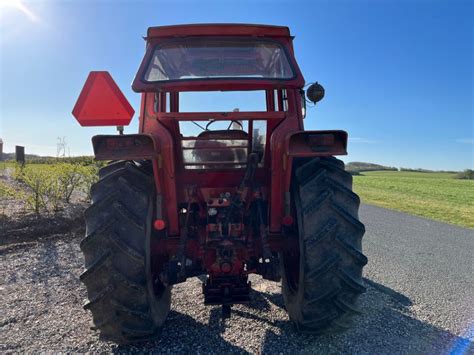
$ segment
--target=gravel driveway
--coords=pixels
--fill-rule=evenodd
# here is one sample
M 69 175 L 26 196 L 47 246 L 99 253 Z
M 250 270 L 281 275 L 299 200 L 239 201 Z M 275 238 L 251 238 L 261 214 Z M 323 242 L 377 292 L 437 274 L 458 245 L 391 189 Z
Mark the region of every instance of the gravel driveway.
M 448 353 L 454 350 L 472 352 L 473 348 L 467 337 L 434 325 L 435 321 L 417 319 L 416 314 L 427 306 L 423 304 L 414 304 L 408 297 L 374 281 L 376 275 L 366 274 L 367 293 L 362 296 L 361 304 L 363 312 L 356 327 L 344 334 L 328 336 L 305 336 L 297 334 L 293 329 L 284 310 L 279 284 L 253 277 L 252 304 L 233 307 L 232 318 L 224 321 L 220 317 L 220 307 L 203 306 L 200 281 L 195 278 L 174 288 L 172 310 L 161 335 L 158 340 L 134 346 L 117 346 L 113 343 L 101 342 L 94 331 L 90 330 L 91 315 L 81 308 L 86 295 L 85 290 L 78 279 L 83 267 L 83 261 L 79 246 L 83 231 L 79 229 L 73 232 L 46 237 L 39 241 L 2 246 L 0 250 L 0 295 L 2 299 L 0 317 L 0 351 L 22 352 L 27 351 L 131 351 L 138 350 L 162 353 L 182 353 L 186 352 L 207 353 L 319 353 Z

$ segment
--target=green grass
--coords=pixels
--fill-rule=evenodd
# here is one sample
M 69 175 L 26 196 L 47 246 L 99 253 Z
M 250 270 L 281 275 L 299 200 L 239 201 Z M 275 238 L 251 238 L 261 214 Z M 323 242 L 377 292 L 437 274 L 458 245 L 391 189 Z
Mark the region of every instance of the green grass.
M 406 212 L 416 215 L 461 226 L 474 228 L 474 180 L 464 180 L 454 179 L 455 174 L 446 173 L 401 172 L 391 171 L 374 171 L 370 172 L 364 172 L 359 176 L 354 176 L 354 191 L 360 195 L 362 202 Z

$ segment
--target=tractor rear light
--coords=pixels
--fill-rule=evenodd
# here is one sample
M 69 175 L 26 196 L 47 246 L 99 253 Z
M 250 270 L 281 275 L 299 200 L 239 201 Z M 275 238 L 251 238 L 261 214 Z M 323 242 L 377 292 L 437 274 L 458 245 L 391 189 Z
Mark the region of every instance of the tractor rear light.
M 307 136 L 307 141 L 309 145 L 313 148 L 322 147 L 332 146 L 334 143 L 334 135 L 332 134 L 311 134 Z
M 128 160 L 151 159 L 155 158 L 158 154 L 156 144 L 152 136 L 145 134 L 133 134 L 129 135 L 99 135 L 92 138 L 95 156 L 97 160 Z
M 284 216 L 282 220 L 282 224 L 287 227 L 291 226 L 292 224 L 293 226 L 294 221 L 293 217 L 288 215 L 289 216 Z
M 292 157 L 309 157 L 335 155 L 346 155 L 347 153 L 346 149 L 347 145 L 347 132 L 335 130 L 333 131 L 301 131 L 290 134 L 287 139 L 287 154 Z
M 220 265 L 220 267 L 222 272 L 224 273 L 228 273 L 232 271 L 232 265 L 230 263 L 226 262 L 225 262 Z
M 161 231 L 165 229 L 166 227 L 166 222 L 164 220 L 158 219 L 154 221 L 153 225 L 156 230 Z

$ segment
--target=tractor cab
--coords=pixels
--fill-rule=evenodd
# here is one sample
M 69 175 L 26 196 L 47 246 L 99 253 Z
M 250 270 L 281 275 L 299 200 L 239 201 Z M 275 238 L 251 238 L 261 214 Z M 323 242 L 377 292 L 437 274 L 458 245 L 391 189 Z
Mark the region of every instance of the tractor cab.
M 269 143 L 267 133 L 269 126 L 273 128 L 282 117 L 282 113 L 289 109 L 288 89 L 302 87 L 304 80 L 292 55 L 293 51 L 289 30 L 285 27 L 253 25 L 186 25 L 149 28 L 147 36 L 147 49 L 132 86 L 135 91 L 143 93 L 145 100 L 153 100 L 155 117 L 176 137 L 174 144 L 178 156 L 176 168 L 184 174 L 189 170 L 226 170 L 245 169 L 250 152 L 258 155 L 258 168 L 269 168 L 270 160 L 265 158 Z M 211 102 L 207 111 L 188 110 L 187 106 L 200 107 L 199 102 L 194 101 L 192 105 L 187 105 L 186 99 L 197 92 L 204 101 Z M 250 101 L 260 101 L 257 109 L 237 107 L 232 101 L 244 97 Z M 223 108 L 218 93 L 224 93 L 227 100 L 233 103 L 235 108 Z M 142 116 L 145 132 L 147 128 L 146 115 Z M 214 179 L 207 179 L 207 183 L 215 187 Z M 223 180 L 236 186 L 234 179 Z M 298 105 L 295 101 L 291 106 L 294 111 Z M 187 174 L 193 181 L 197 181 L 194 175 Z

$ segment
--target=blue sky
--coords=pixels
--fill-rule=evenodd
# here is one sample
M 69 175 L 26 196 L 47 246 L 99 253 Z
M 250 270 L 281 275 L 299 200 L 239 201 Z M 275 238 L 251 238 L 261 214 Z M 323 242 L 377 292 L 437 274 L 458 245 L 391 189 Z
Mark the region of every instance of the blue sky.
M 114 128 L 81 128 L 70 113 L 89 70 L 109 70 L 137 112 L 139 107 L 139 95 L 132 92 L 130 86 L 144 51 L 143 37 L 148 26 L 187 23 L 233 22 L 287 25 L 296 37 L 294 44 L 297 58 L 307 82 L 318 81 L 326 87 L 326 97 L 317 107 L 309 110 L 305 123 L 307 129 L 346 129 L 350 134 L 349 155 L 344 161 L 364 161 L 402 167 L 458 170 L 474 167 L 473 88 L 473 31 L 474 15 L 472 1 L 315 1 L 134 1 L 24 1 L 0 0 L 0 136 L 5 141 L 6 151 L 13 151 L 15 144 L 24 144 L 28 153 L 56 155 L 57 136 L 65 136 L 71 155 L 92 154 L 90 138 L 94 134 L 115 132 Z M 136 117 L 126 132 L 136 132 Z

